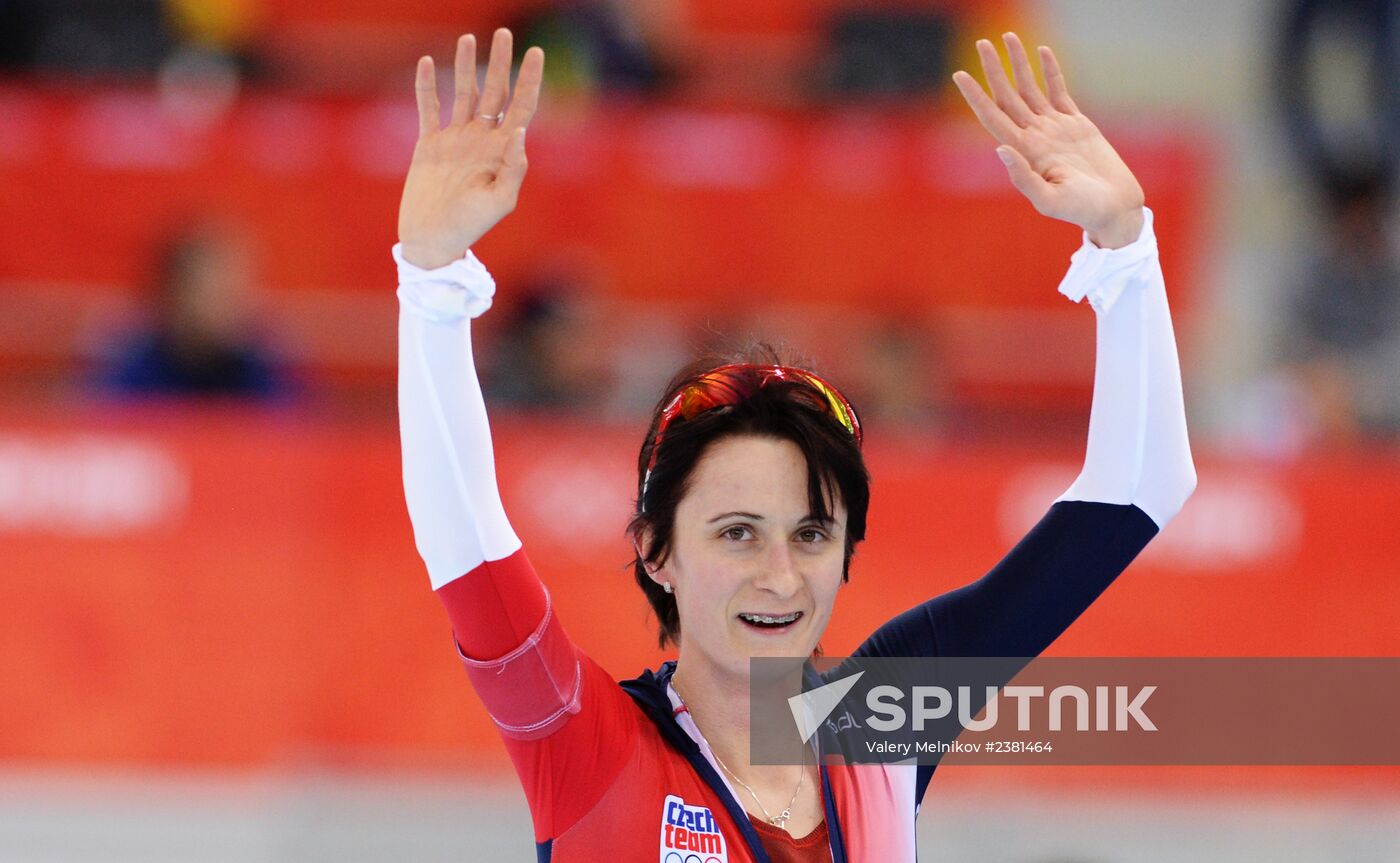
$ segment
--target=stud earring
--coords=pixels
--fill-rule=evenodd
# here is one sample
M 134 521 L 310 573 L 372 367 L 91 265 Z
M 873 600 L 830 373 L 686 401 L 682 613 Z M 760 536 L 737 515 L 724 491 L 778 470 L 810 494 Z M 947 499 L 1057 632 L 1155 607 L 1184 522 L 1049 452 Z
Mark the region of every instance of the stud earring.
M 668 594 L 673 594 L 673 584 L 669 583 L 663 583 L 663 587 L 664 591 Z

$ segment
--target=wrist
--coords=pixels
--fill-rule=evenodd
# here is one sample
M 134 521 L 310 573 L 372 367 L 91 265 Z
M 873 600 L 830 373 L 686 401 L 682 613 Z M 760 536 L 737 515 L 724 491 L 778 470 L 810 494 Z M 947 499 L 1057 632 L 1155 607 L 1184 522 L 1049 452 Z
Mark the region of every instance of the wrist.
M 1137 240 L 1143 229 L 1145 219 L 1143 207 L 1139 206 L 1103 225 L 1085 229 L 1088 239 L 1097 246 L 1103 249 L 1117 249 L 1131 244 Z
M 428 270 L 436 269 L 449 265 L 463 256 L 464 252 L 452 253 L 426 246 L 418 246 L 405 242 L 400 242 L 400 252 L 403 260 L 421 269 Z

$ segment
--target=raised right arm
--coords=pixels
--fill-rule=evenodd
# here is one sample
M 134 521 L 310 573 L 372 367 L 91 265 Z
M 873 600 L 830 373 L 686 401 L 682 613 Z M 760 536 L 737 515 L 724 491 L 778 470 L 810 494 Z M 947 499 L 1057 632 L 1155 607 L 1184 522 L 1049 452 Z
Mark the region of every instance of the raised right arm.
M 496 286 L 489 273 L 468 249 L 514 207 L 525 172 L 524 129 L 534 112 L 542 74 L 543 52 L 533 47 L 523 59 L 514 98 L 507 104 L 511 53 L 511 34 L 503 29 L 495 34 L 484 89 L 478 98 L 472 37 L 459 40 L 452 122 L 442 128 L 431 58 L 420 60 L 417 81 L 420 133 L 406 182 L 399 217 L 399 243 L 393 249 L 399 280 L 399 409 L 405 493 L 417 547 L 449 616 L 458 649 L 472 683 L 504 739 L 530 804 L 537 842 L 551 842 L 597 803 L 623 766 L 635 733 L 635 708 L 613 679 L 569 640 L 507 517 L 498 491 L 486 409 L 473 362 L 471 320 L 489 310 Z
M 486 409 L 474 367 L 470 320 L 488 310 L 496 287 L 490 275 L 471 252 L 450 265 L 427 271 L 404 259 L 401 244 L 392 249 L 399 273 L 399 412 L 405 494 L 417 548 L 427 568 L 432 586 L 447 603 L 460 648 L 469 656 L 494 659 L 523 644 L 543 621 L 548 605 L 545 591 L 529 566 L 499 497 Z M 472 601 L 459 601 L 469 591 Z
M 507 733 L 533 733 L 577 708 L 578 666 L 566 639 L 546 637 L 553 626 L 547 594 L 526 559 L 500 501 L 484 400 L 475 373 L 469 322 L 491 307 L 495 281 L 468 248 L 514 208 L 525 173 L 524 132 L 537 104 L 544 57 L 537 47 L 527 53 L 508 111 L 511 35 L 502 29 L 493 42 L 484 91 L 477 93 L 474 37 L 464 36 L 457 45 L 455 98 L 450 123 L 442 126 L 431 57 L 419 61 L 416 83 L 420 128 L 399 211 L 399 243 L 392 249 L 399 275 L 399 406 L 405 491 L 416 544 L 434 587 L 447 605 L 458 643 L 470 669 L 491 662 L 491 675 L 473 680 L 496 721 Z M 496 691 L 508 676 L 513 686 Z

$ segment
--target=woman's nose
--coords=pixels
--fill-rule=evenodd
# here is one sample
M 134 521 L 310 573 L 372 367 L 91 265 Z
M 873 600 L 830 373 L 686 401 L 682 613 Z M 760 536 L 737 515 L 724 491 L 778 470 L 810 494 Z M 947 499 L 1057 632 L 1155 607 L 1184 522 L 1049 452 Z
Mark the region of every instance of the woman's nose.
M 802 581 L 802 576 L 798 570 L 795 555 L 787 543 L 779 542 L 772 544 L 762 560 L 760 572 L 755 579 L 755 586 L 785 598 L 795 595 L 799 591 Z

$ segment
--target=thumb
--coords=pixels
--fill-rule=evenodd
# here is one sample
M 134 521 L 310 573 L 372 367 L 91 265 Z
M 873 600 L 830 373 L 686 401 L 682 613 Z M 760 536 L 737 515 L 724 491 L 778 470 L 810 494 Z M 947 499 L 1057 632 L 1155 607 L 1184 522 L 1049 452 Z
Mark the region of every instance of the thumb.
M 521 127 L 513 131 L 505 150 L 502 168 L 498 173 L 494 184 L 497 191 L 504 195 L 508 195 L 513 202 L 517 196 L 525 176 L 528 165 L 525 153 L 525 129 Z
M 1050 184 L 1032 169 L 1025 157 L 1012 147 L 1003 145 L 996 148 L 996 153 L 1007 169 L 1011 183 L 1035 205 L 1037 209 L 1042 210 L 1050 191 Z

